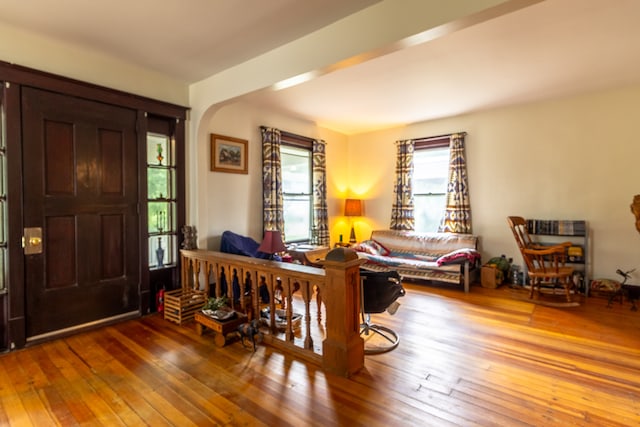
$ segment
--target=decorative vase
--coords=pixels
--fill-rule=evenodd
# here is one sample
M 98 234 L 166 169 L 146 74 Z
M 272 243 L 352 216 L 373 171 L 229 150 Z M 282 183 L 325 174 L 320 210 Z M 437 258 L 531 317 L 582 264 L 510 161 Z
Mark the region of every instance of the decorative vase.
M 160 238 L 158 238 L 158 247 L 156 250 L 157 267 L 162 267 L 164 264 L 164 250 L 162 247 Z

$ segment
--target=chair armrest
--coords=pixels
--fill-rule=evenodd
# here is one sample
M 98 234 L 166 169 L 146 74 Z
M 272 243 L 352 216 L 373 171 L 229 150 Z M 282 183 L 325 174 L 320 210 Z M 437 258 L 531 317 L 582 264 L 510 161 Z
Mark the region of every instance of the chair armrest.
M 559 254 L 566 254 L 565 246 L 561 245 L 555 245 L 553 246 L 543 246 L 541 247 L 524 249 L 523 252 L 530 255 L 539 256 Z
M 534 264 L 544 269 L 548 267 L 555 269 L 557 271 L 559 267 L 564 267 L 566 262 L 567 253 L 566 252 L 566 247 L 563 243 L 559 245 L 549 246 L 544 247 L 544 249 L 523 249 L 522 253 L 529 256 Z
M 567 242 L 558 243 L 553 245 L 542 245 L 535 243 L 533 243 L 525 249 L 527 249 L 544 250 L 550 248 L 554 248 L 558 247 L 567 248 L 573 246 L 572 242 L 567 241 Z

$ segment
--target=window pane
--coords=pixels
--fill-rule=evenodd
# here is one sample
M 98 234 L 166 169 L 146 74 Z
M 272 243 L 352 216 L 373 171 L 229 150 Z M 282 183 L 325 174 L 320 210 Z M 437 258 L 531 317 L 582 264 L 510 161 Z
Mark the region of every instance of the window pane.
M 149 167 L 147 171 L 148 175 L 147 177 L 148 181 L 148 199 L 158 199 L 167 198 L 170 196 L 169 187 L 169 175 L 171 170 L 167 169 L 150 168 Z
M 0 199 L 0 247 L 5 247 L 7 242 L 6 243 L 5 226 L 4 228 L 5 220 L 6 204 L 4 194 Z
M 310 231 L 311 227 L 310 222 L 310 214 L 311 204 L 309 196 L 300 196 L 296 197 L 285 197 L 284 205 L 285 238 L 288 242 L 306 240 L 310 239 Z
M 446 192 L 449 158 L 449 148 L 445 147 L 441 148 L 434 148 L 418 150 L 414 153 L 414 161 L 413 190 L 414 194 L 440 193 L 441 194 Z
M 176 235 L 162 235 L 149 238 L 149 267 L 161 267 L 176 264 Z
M 415 229 L 419 232 L 437 232 L 445 208 L 446 196 L 444 195 L 425 195 L 421 196 L 417 195 L 414 198 Z
M 311 152 L 305 149 L 294 147 L 289 147 L 283 146 L 281 149 L 281 158 L 283 185 L 283 192 L 293 194 L 310 194 L 311 190 Z
M 162 202 L 151 202 L 147 204 L 149 208 L 148 213 L 148 217 L 149 233 L 154 233 L 172 231 L 173 227 L 172 203 Z
M 147 164 L 152 165 L 172 165 L 170 149 L 168 151 L 170 141 L 167 136 L 148 133 L 147 136 Z
M 6 253 L 7 249 L 5 247 L 1 247 L 3 248 L 0 248 L 0 290 L 1 290 L 5 289 L 6 285 L 6 271 L 7 273 L 6 264 Z

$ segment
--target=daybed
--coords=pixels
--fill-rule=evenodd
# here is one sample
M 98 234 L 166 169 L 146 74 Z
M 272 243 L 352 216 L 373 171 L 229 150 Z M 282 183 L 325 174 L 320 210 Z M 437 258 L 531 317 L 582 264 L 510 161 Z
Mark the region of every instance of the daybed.
M 469 291 L 471 274 L 479 271 L 480 255 L 477 249 L 478 239 L 476 235 L 449 233 L 420 233 L 407 231 L 385 230 L 373 230 L 370 239 L 359 243 L 353 247 L 358 253 L 359 257 L 366 259 L 366 263 L 362 265 L 363 269 L 374 271 L 397 271 L 405 278 L 425 280 L 463 285 L 465 292 Z

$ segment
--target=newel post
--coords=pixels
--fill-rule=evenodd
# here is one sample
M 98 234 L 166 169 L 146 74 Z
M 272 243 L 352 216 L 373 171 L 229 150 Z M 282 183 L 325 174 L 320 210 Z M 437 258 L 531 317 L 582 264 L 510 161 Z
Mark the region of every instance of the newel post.
M 345 248 L 336 248 L 329 252 L 323 264 L 325 271 L 325 289 L 323 297 L 326 310 L 326 337 L 323 343 L 323 368 L 328 372 L 347 377 L 361 369 L 364 365 L 364 342 L 360 335 L 360 320 L 359 316 L 360 298 L 360 280 L 359 267 L 365 260 L 358 259 L 357 255 L 353 250 Z

